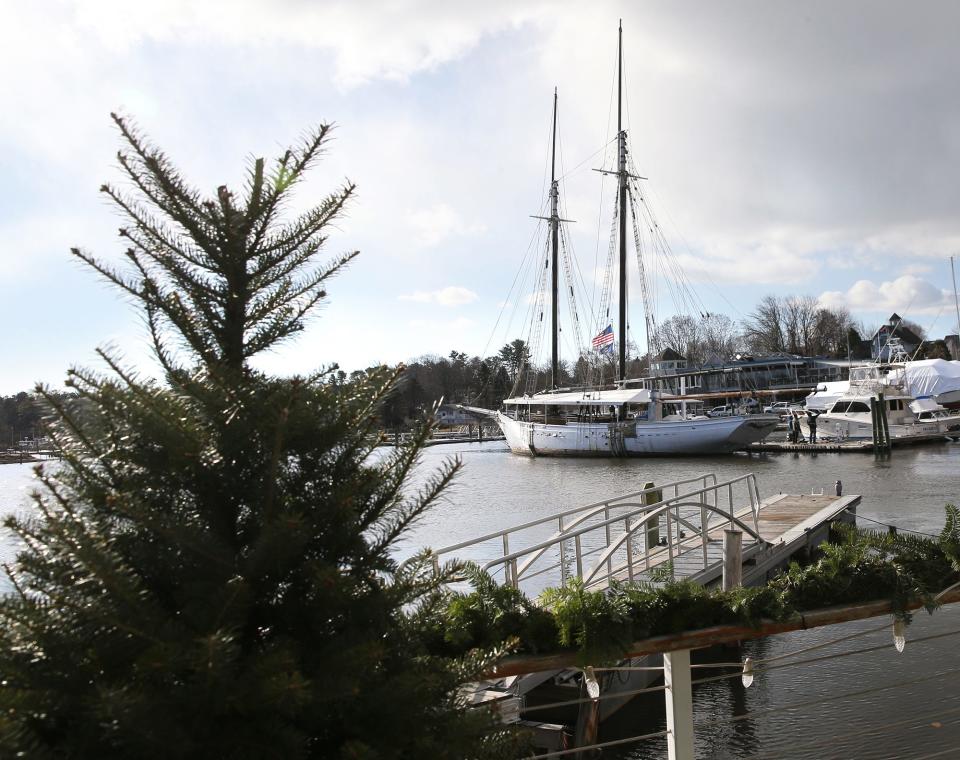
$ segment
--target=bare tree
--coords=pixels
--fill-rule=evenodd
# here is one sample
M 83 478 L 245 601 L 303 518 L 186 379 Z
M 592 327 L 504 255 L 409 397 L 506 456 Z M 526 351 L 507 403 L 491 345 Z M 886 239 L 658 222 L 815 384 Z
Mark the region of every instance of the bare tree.
M 658 330 L 661 341 L 664 346 L 668 346 L 683 356 L 691 363 L 697 363 L 702 353 L 701 348 L 704 337 L 702 324 L 689 315 L 674 315 L 660 324 Z
M 786 350 L 785 345 L 786 320 L 783 305 L 783 300 L 773 295 L 767 295 L 762 298 L 755 309 L 743 323 L 743 334 L 747 349 L 754 353 L 773 353 Z

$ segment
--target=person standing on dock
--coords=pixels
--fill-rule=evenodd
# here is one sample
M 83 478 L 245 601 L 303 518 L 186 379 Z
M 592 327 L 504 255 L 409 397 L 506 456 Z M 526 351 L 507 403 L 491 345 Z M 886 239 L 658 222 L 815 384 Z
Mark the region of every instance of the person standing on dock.
M 792 422 L 792 432 L 791 443 L 796 444 L 802 439 L 802 432 L 800 424 L 800 412 L 791 411 L 790 418 Z
M 788 441 L 791 443 L 796 443 L 796 430 L 797 424 L 793 413 L 791 413 L 788 418 L 787 426 L 788 428 Z
M 817 418 L 821 412 L 808 409 L 807 414 L 809 419 L 810 439 L 810 443 L 814 445 L 817 441 Z

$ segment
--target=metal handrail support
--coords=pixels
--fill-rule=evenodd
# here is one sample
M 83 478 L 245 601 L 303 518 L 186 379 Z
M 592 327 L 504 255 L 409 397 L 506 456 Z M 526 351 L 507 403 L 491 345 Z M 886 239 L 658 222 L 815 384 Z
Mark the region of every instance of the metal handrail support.
M 629 533 L 622 534 L 615 542 L 609 544 L 592 569 L 586 576 L 581 575 L 585 584 L 591 583 L 596 577 L 601 567 L 611 561 L 613 553 L 623 546 L 627 539 L 643 526 L 645 521 L 656 515 L 650 514 L 631 528 Z M 692 502 L 679 505 L 701 507 L 703 511 L 715 513 L 729 520 L 730 524 L 738 526 L 762 544 L 765 543 L 761 536 L 748 525 L 734 515 L 708 506 Z M 671 564 L 674 559 L 674 546 L 679 547 L 684 539 L 679 539 L 675 544 L 672 540 L 671 517 L 670 511 L 674 505 L 668 505 L 658 510 L 657 514 L 665 513 L 667 517 L 667 544 L 668 560 Z M 706 547 L 709 540 L 708 535 L 709 528 L 705 520 L 702 525 L 701 539 L 704 549 L 704 568 L 708 567 Z M 681 519 L 680 523 L 695 531 L 699 528 L 686 520 Z M 486 569 L 498 563 L 494 561 L 483 567 Z M 649 553 L 650 548 L 645 548 L 645 553 Z M 679 525 L 677 532 L 679 537 Z

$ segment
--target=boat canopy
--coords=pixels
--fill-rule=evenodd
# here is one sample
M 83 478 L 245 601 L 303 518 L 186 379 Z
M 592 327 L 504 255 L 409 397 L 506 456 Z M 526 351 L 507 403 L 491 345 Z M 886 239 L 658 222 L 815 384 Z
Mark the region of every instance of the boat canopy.
M 837 381 L 818 384 L 817 389 L 806 397 L 805 402 L 806 409 L 824 411 L 829 408 L 842 396 L 849 390 L 849 381 Z
M 612 405 L 619 406 L 626 404 L 643 404 L 650 403 L 653 395 L 649 389 L 616 389 L 599 391 L 595 390 L 553 393 L 541 393 L 530 396 L 524 396 L 509 398 L 502 401 L 506 405 L 529 405 L 604 407 Z
M 912 361 L 890 373 L 892 380 L 895 374 L 896 379 L 904 378 L 906 386 L 914 397 L 934 396 L 960 389 L 960 361 L 948 361 L 941 359 Z

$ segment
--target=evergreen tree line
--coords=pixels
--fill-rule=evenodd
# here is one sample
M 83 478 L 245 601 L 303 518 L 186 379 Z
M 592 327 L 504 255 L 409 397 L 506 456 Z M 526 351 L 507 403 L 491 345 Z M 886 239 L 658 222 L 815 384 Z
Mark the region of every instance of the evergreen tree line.
M 44 405 L 41 398 L 35 393 L 29 393 L 24 391 L 13 395 L 0 397 L 0 449 L 15 448 L 20 440 L 27 439 L 34 439 L 41 436 L 43 428 Z M 64 398 L 65 394 L 56 394 L 60 399 Z

